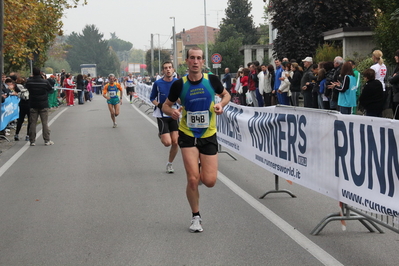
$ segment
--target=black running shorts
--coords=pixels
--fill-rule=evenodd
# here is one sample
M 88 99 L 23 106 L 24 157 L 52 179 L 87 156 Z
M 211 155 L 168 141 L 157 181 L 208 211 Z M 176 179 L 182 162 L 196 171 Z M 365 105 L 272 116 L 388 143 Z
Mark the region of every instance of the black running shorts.
M 196 138 L 189 136 L 185 134 L 181 131 L 179 131 L 179 133 L 178 144 L 180 148 L 195 147 L 197 147 L 200 153 L 206 155 L 213 155 L 217 154 L 218 150 L 218 144 L 216 136 L 216 132 L 213 136 L 206 138 Z
M 178 121 L 170 117 L 165 117 L 161 118 L 157 118 L 159 133 L 161 135 L 167 133 L 173 132 L 174 131 L 178 131 Z

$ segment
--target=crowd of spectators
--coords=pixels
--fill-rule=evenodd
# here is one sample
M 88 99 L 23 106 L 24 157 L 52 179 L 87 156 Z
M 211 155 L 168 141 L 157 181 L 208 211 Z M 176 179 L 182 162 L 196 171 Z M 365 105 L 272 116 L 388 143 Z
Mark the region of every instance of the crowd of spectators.
M 295 59 L 274 59 L 274 65 L 259 64 L 258 60 L 247 64 L 247 67 L 240 66 L 231 86 L 232 101 L 241 105 L 257 107 L 270 106 L 278 104 L 282 105 L 301 106 L 309 108 L 333 110 L 339 111 L 343 114 L 361 114 L 372 116 L 382 117 L 384 108 L 390 103 L 395 119 L 399 119 L 399 49 L 395 54 L 396 67 L 392 76 L 386 77 L 387 71 L 381 50 L 375 50 L 372 55 L 373 65 L 361 73 L 356 68 L 355 62 L 351 60 L 346 61 L 340 56 L 335 57 L 334 61 L 315 63 L 312 57 L 307 57 L 297 63 Z M 387 93 L 386 83 L 392 86 L 392 93 Z M 300 98 L 303 98 L 303 105 L 301 104 Z

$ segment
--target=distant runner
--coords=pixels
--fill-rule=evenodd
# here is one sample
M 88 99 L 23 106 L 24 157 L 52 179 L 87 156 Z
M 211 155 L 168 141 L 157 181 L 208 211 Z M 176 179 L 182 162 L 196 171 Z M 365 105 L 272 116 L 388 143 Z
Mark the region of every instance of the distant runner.
M 109 74 L 108 78 L 109 82 L 104 86 L 103 93 L 103 97 L 107 99 L 107 102 L 109 110 L 111 114 L 111 118 L 113 122 L 113 128 L 117 128 L 116 118 L 119 114 L 120 108 L 121 103 L 122 105 L 122 96 L 123 98 L 122 88 L 119 83 L 116 82 L 116 79 L 114 74 Z
M 132 100 L 133 96 L 135 87 L 137 82 L 134 76 L 133 77 L 131 72 L 130 74 L 129 72 L 128 77 L 126 77 L 124 83 L 126 90 L 126 94 L 130 96 L 130 103 L 132 103 Z

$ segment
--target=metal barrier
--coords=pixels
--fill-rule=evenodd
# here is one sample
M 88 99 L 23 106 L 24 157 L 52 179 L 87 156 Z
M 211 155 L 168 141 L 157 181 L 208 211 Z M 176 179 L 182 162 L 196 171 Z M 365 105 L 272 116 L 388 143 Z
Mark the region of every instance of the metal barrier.
M 385 233 L 378 225 L 382 226 L 394 232 L 399 233 L 399 221 L 398 217 L 396 217 L 368 212 L 355 208 L 341 202 L 341 212 L 331 214 L 325 217 L 311 232 L 312 235 L 318 235 L 330 221 L 339 221 L 343 222 L 349 220 L 357 220 L 371 232 L 376 232 L 372 227 L 373 227 L 380 233 Z
M 138 98 L 135 98 L 141 100 L 141 103 L 139 104 L 139 108 L 144 105 L 146 105 L 150 107 L 144 112 L 147 114 L 153 113 L 154 105 L 151 101 L 150 98 L 152 87 L 143 83 L 139 83 L 136 87 Z

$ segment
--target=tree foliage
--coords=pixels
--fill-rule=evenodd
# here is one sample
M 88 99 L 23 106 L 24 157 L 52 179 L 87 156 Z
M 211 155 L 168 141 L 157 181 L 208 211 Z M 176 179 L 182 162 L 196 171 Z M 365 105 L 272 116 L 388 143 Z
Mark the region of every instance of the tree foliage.
M 271 0 L 269 10 L 272 14 L 272 26 L 278 30 L 277 38 L 274 41 L 274 55 L 279 58 L 287 57 L 291 59 L 302 59 L 308 56 L 314 56 L 317 47 L 324 42 L 322 33 L 329 30 L 344 27 L 354 27 L 369 26 L 373 25 L 373 11 L 369 0 L 353 0 L 349 1 L 331 0 L 304 0 L 300 1 L 292 0 Z
M 225 11 L 225 18 L 223 18 L 220 27 L 220 32 L 218 38 L 218 42 L 223 42 L 227 40 L 231 37 L 235 35 L 231 35 L 231 30 L 234 30 L 235 32 L 244 36 L 241 44 L 254 44 L 258 41 L 259 37 L 255 28 L 252 15 L 250 15 L 252 8 L 252 3 L 247 0 L 229 0 L 227 4 L 228 5 Z M 233 28 L 230 27 L 233 26 Z
M 252 9 L 252 3 L 247 0 L 229 0 L 227 8 L 225 10 L 226 16 L 222 20 L 220 26 L 220 30 L 214 44 L 209 47 L 210 54 L 217 53 L 221 54 L 223 58 L 221 68 L 223 69 L 227 67 L 234 71 L 243 63 L 243 55 L 239 53 L 240 46 L 247 44 L 256 44 L 259 38 L 258 33 L 253 22 L 253 17 L 250 13 Z
M 114 51 L 109 46 L 107 41 L 103 39 L 103 34 L 93 25 L 86 25 L 81 34 L 74 32 L 67 38 L 66 42 L 70 48 L 68 50 L 67 56 L 66 58 L 73 72 L 80 72 L 80 64 L 97 64 L 97 73 L 100 75 L 107 75 L 110 73 L 118 74 L 120 69 L 120 63 Z
M 118 38 L 115 33 L 111 33 L 111 39 L 107 42 L 109 42 L 109 46 L 116 52 L 124 51 L 128 51 L 132 49 L 133 45 L 131 42 L 125 41 Z
M 399 37 L 398 33 L 399 19 L 399 2 L 394 0 L 371 0 L 375 11 L 376 20 L 377 22 L 374 31 L 374 38 L 377 45 L 383 53 L 385 58 L 389 63 L 394 64 L 394 60 L 393 59 L 395 51 L 399 49 Z
M 160 61 L 159 58 L 159 54 L 158 49 L 154 49 L 154 73 L 152 73 L 151 51 L 152 50 L 148 50 L 146 53 L 146 58 L 147 72 L 151 75 L 155 75 L 155 73 L 158 73 L 159 63 L 160 62 L 161 64 L 166 61 L 170 61 L 170 54 L 168 51 L 160 49 Z
M 65 9 L 77 7 L 78 3 L 86 4 L 86 0 L 4 0 L 4 51 L 5 72 L 17 71 L 29 64 L 29 59 L 34 60 L 34 66 L 42 66 L 46 60 L 48 49 L 57 35 L 62 35 L 62 17 Z
M 241 46 L 244 38 L 241 34 L 236 33 L 236 35 L 234 35 L 222 42 L 215 42 L 215 44 L 210 46 L 210 54 L 217 53 L 222 54 L 222 58 L 221 69 L 224 70 L 227 66 L 233 73 L 237 70 L 239 66 L 243 64 L 244 59 L 243 55 L 239 51 Z

